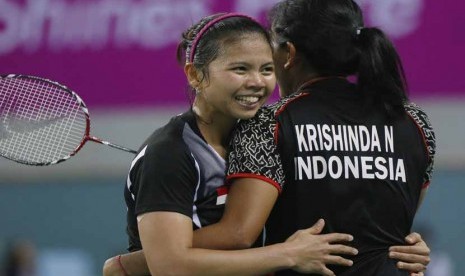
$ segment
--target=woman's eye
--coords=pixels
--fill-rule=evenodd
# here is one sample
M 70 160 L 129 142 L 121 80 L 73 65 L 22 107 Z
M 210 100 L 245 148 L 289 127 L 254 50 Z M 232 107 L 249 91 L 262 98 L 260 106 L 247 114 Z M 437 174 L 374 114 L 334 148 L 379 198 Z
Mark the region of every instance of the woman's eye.
M 263 68 L 262 72 L 264 73 L 262 74 L 270 74 L 274 73 L 274 67 L 272 66 L 267 67 Z
M 248 69 L 244 66 L 241 66 L 233 68 L 233 71 L 238 72 L 244 72 Z

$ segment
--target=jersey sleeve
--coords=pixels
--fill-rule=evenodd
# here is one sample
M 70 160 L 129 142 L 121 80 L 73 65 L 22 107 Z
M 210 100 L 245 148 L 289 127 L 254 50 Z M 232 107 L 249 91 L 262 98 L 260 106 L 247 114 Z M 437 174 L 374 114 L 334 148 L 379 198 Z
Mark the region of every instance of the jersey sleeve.
M 146 146 L 145 155 L 141 157 L 138 165 L 134 167 L 133 177 L 135 192 L 135 216 L 139 215 L 143 213 L 157 211 L 165 211 L 181 213 L 192 218 L 195 191 L 197 183 L 197 175 L 195 169 L 195 164 L 188 150 L 181 146 L 171 145 L 167 143 Z
M 227 179 L 229 184 L 232 179 L 241 178 L 255 178 L 260 179 L 276 187 L 280 193 L 284 182 L 284 173 L 280 156 L 275 141 L 275 132 L 277 129 L 277 124 L 272 110 L 262 108 L 255 117 L 249 120 L 241 121 L 238 125 L 231 141 L 231 151 L 228 158 L 228 162 Z
M 430 121 L 427 115 L 419 106 L 414 103 L 409 103 L 404 106 L 408 114 L 416 124 L 423 138 L 423 141 L 425 146 L 425 150 L 428 155 L 428 165 L 425 172 L 423 179 L 423 187 L 426 188 L 430 183 L 433 175 L 434 159 L 436 151 L 436 140 L 434 131 Z

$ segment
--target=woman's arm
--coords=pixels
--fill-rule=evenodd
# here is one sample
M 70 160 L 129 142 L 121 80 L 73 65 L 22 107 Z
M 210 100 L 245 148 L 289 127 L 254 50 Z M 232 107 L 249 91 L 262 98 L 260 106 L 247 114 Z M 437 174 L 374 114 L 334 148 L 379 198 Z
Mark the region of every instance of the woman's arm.
M 259 183 L 259 185 L 252 183 L 241 183 L 241 181 L 237 181 L 230 188 L 226 203 L 225 212 L 222 218 L 218 223 L 198 229 L 194 231 L 193 242 L 193 247 L 213 249 L 239 249 L 250 248 L 260 233 L 278 195 L 277 189 L 269 184 Z M 137 251 L 121 255 L 119 262 L 116 256 L 109 259 L 104 263 L 103 276 L 125 276 L 122 266 L 126 270 L 127 274 L 133 276 L 142 276 L 150 274 L 143 251 Z
M 184 215 L 172 212 L 150 212 L 139 217 L 139 231 L 147 262 L 152 275 L 250 275 L 265 274 L 282 269 L 294 269 L 300 272 L 312 272 L 324 275 L 335 275 L 323 264 L 339 264 L 352 265 L 350 260 L 341 261 L 342 257 L 334 256 L 326 256 L 320 252 L 332 251 L 341 254 L 353 254 L 352 249 L 346 246 L 330 244 L 330 240 L 339 242 L 351 240 L 350 235 L 338 234 L 328 234 L 316 236 L 322 229 L 325 221 L 321 220 L 313 227 L 305 230 L 301 230 L 289 238 L 287 242 L 265 247 L 244 250 L 226 251 L 193 248 L 193 235 L 191 219 Z
M 236 179 L 229 191 L 224 215 L 218 223 L 196 230 L 193 235 L 193 247 L 199 248 L 220 249 L 241 249 L 248 248 L 252 245 L 259 235 L 278 196 L 278 192 L 275 187 L 261 180 L 255 179 Z M 129 253 L 121 256 L 121 262 L 128 274 L 137 276 L 148 275 L 149 271 L 147 266 L 140 263 L 144 260 L 144 255 L 141 250 L 136 253 Z M 341 245 L 329 248 L 329 251 L 321 252 L 317 251 L 322 249 L 317 247 L 313 248 L 312 257 L 324 259 L 330 259 L 332 254 L 340 254 L 341 247 L 345 252 L 350 252 L 353 248 Z M 114 270 L 114 273 L 122 273 L 122 269 L 113 257 L 105 263 L 104 276 L 117 276 L 125 274 L 113 274 L 109 272 Z M 326 235 L 315 235 L 312 237 L 315 242 L 326 242 L 334 244 L 341 241 L 339 239 L 342 234 Z M 342 265 L 347 264 L 348 260 L 338 257 L 338 264 Z M 319 266 L 323 266 L 324 262 L 315 261 Z M 343 235 L 347 239 L 350 235 Z
M 194 247 L 214 249 L 242 249 L 251 247 L 261 232 L 270 213 L 278 197 L 278 190 L 273 186 L 261 180 L 255 179 L 237 179 L 230 187 L 223 216 L 218 223 L 196 230 L 194 234 Z

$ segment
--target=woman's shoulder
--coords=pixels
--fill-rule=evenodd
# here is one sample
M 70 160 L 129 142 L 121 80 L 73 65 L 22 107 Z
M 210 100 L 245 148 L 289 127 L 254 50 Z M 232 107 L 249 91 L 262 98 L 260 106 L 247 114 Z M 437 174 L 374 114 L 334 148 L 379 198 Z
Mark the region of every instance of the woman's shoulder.
M 404 102 L 404 108 L 408 116 L 416 123 L 419 128 L 425 131 L 433 131 L 433 128 L 430 120 L 427 114 L 420 106 L 413 102 Z
M 277 116 L 286 109 L 286 107 L 296 101 L 305 96 L 309 95 L 308 93 L 302 92 L 300 93 L 295 93 L 288 96 L 282 98 L 278 101 L 275 103 L 262 107 L 266 114 L 271 113 L 269 114 L 275 117 Z
M 428 153 L 430 157 L 430 159 L 434 159 L 434 156 L 436 152 L 436 136 L 434 131 L 430 120 L 426 112 L 418 105 L 412 102 L 404 102 L 404 108 L 407 114 L 413 122 L 414 122 L 421 133 Z
M 142 147 L 147 146 L 150 151 L 162 149 L 166 151 L 168 149 L 174 150 L 180 147 L 184 143 L 182 134 L 185 128 L 189 123 L 189 119 L 190 117 L 189 112 L 186 112 L 173 117 L 164 125 L 153 131 L 151 135 L 145 140 Z

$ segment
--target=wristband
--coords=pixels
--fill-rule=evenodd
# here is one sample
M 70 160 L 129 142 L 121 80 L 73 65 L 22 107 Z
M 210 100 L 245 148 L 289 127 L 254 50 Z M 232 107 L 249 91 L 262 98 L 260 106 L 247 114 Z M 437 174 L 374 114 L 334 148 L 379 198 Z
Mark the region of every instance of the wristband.
M 123 265 L 121 261 L 121 257 L 123 256 L 119 255 L 115 258 L 117 258 L 117 261 L 120 268 L 123 272 L 124 276 L 129 276 L 129 275 Z

